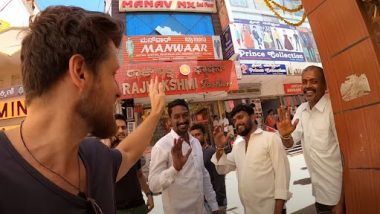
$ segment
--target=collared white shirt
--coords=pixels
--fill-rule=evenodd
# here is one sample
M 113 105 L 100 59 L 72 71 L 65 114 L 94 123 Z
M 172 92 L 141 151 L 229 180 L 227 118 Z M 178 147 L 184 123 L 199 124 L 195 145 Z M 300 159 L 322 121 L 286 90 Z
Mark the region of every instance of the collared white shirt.
M 292 134 L 294 142 L 301 141 L 302 146 L 306 163 L 311 177 L 313 194 L 315 197 L 317 202 L 326 205 L 336 205 L 341 197 L 342 179 L 342 168 L 341 155 L 336 132 L 334 118 L 332 110 L 331 103 L 329 96 L 326 93 L 311 110 L 308 102 L 302 103 L 298 108 L 293 120 L 299 119 L 299 122 L 295 130 Z
M 250 135 L 247 151 L 245 151 L 246 143 L 244 139 L 240 136 L 236 139 L 231 153 L 225 154 L 217 161 L 215 153 L 211 160 L 215 165 L 218 173 L 225 174 L 236 169 L 237 173 L 239 195 L 242 203 L 247 214 L 269 214 L 274 212 L 275 206 L 275 199 L 289 200 L 292 194 L 289 191 L 290 172 L 288 159 L 280 138 L 276 133 L 267 132 L 259 129 Z
M 186 163 L 180 171 L 177 171 L 173 166 L 172 161 L 171 150 L 174 143 L 174 139 L 179 139 L 180 137 L 175 131 L 171 130 L 170 132 L 159 140 L 152 149 L 149 176 L 149 187 L 154 193 L 162 192 L 162 196 L 163 206 L 165 214 L 201 214 L 206 213 L 204 206 L 204 197 L 213 211 L 218 210 L 218 205 L 216 199 L 216 195 L 213 189 L 208 172 L 204 167 L 203 154 L 201 146 L 198 140 L 189 134 L 190 144 L 183 142 L 182 147 L 182 153 L 186 154 L 191 145 L 192 151 Z

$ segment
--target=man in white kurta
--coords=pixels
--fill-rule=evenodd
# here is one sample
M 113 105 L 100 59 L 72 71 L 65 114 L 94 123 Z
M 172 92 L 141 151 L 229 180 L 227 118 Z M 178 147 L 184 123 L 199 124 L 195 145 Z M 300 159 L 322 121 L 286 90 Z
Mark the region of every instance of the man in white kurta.
M 331 102 L 328 94 L 325 94 L 326 88 L 326 84 L 322 68 L 315 66 L 310 66 L 305 68 L 302 74 L 303 89 L 307 102 L 302 103 L 298 108 L 291 124 L 287 113 L 280 109 L 280 121 L 278 124 L 278 129 L 285 147 L 292 147 L 294 143 L 301 141 L 305 159 L 311 177 L 313 197 L 315 195 L 317 213 L 342 213 L 344 209 L 344 200 L 342 188 L 343 178 L 342 170 L 343 171 L 341 155 L 335 125 Z
M 218 151 L 222 154 L 218 160 L 216 152 L 212 158 L 212 161 L 215 165 L 218 173 L 225 174 L 233 170 L 237 170 L 239 196 L 244 207 L 246 214 L 264 214 L 281 213 L 283 208 L 284 202 L 291 198 L 291 193 L 287 190 L 289 189 L 290 173 L 289 165 L 285 150 L 282 145 L 281 140 L 277 134 L 258 129 L 254 123 L 254 116 L 252 107 L 243 104 L 235 107 L 232 113 L 237 131 L 240 136 L 236 140 L 233 147 L 232 152 L 226 155 L 223 150 L 222 143 L 217 143 Z M 276 205 L 278 200 L 282 201 L 281 205 Z M 215 135 L 216 142 L 218 142 L 217 136 Z M 280 206 L 277 210 L 275 206 Z
M 200 142 L 188 132 L 190 119 L 187 104 L 182 100 L 176 100 L 168 104 L 168 110 L 173 128 L 170 132 L 159 140 L 152 149 L 149 176 L 148 180 L 150 189 L 155 193 L 162 192 L 162 200 L 165 214 L 203 214 L 207 212 L 204 206 L 204 198 L 214 212 L 219 209 L 216 199 L 216 195 L 213 189 L 208 172 L 204 167 L 203 154 Z M 173 154 L 175 148 L 179 148 L 180 156 L 185 153 L 187 158 L 177 170 L 178 164 L 174 163 Z M 181 138 L 185 140 L 179 145 L 174 145 L 176 140 Z

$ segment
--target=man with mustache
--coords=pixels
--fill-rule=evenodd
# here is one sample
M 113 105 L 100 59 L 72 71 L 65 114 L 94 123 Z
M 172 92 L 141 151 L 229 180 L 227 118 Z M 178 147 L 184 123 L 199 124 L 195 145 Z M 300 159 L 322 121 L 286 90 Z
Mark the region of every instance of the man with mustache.
M 245 213 L 250 214 L 262 213 L 269 214 L 273 213 L 276 214 L 286 213 L 284 206 L 286 200 L 290 199 L 291 195 L 289 188 L 290 173 L 288 160 L 280 139 L 278 135 L 274 133 L 264 131 L 256 126 L 255 120 L 256 116 L 253 109 L 250 105 L 242 104 L 235 106 L 231 113 L 233 119 L 233 123 L 239 136 L 235 141 L 232 151 L 226 155 L 224 149 L 226 146 L 226 138 L 222 132 L 221 126 L 214 129 L 214 138 L 217 152 L 212 156 L 212 161 L 215 165 L 218 173 L 225 174 L 236 169 L 238 180 L 238 189 L 241 201 L 244 207 Z
M 290 112 L 286 111 L 282 108 L 279 109 L 279 121 L 277 125 L 279 133 L 285 146 L 289 148 L 293 146 L 295 142 L 301 141 L 302 146 L 306 163 L 311 177 L 313 194 L 316 200 L 315 206 L 318 213 L 342 213 L 344 209 L 344 196 L 342 188 L 342 165 L 341 154 L 338 142 L 330 98 L 325 92 L 327 88 L 322 67 L 310 66 L 304 69 L 302 73 L 302 86 L 307 102 L 301 104 L 298 108 L 291 123 Z
M 178 99 L 168 103 L 168 113 L 172 129 L 170 132 L 159 140 L 152 149 L 149 176 L 149 187 L 154 193 L 162 192 L 162 201 L 165 214 L 203 214 L 207 212 L 204 206 L 204 200 L 205 198 L 214 213 L 218 213 L 218 205 L 216 201 L 216 196 L 210 181 L 210 177 L 203 163 L 203 157 L 201 145 L 198 140 L 189 133 L 190 115 L 188 104 L 184 99 Z
M 116 200 L 117 214 L 145 214 L 152 210 L 154 206 L 153 194 L 150 190 L 145 177 L 142 172 L 141 167 L 141 160 L 138 160 L 135 165 L 134 164 L 127 174 L 116 183 L 115 194 Z M 115 148 L 121 141 L 127 137 L 127 126 L 126 121 L 124 116 L 120 114 L 115 114 L 115 120 L 117 131 L 115 136 L 111 142 L 111 148 Z M 144 199 L 141 190 L 143 190 L 146 195 L 147 199 L 147 204 L 145 205 Z
M 206 131 L 204 126 L 200 124 L 195 124 L 189 129 L 192 131 L 190 131 L 193 136 L 198 139 L 202 147 L 203 153 L 204 165 L 207 170 L 209 173 L 212 185 L 215 191 L 216 195 L 216 197 L 220 210 L 224 213 L 226 212 L 227 202 L 226 193 L 225 180 L 225 176 L 223 175 L 219 175 L 216 170 L 214 165 L 211 161 L 212 156 L 215 152 L 215 148 L 208 144 L 206 140 Z

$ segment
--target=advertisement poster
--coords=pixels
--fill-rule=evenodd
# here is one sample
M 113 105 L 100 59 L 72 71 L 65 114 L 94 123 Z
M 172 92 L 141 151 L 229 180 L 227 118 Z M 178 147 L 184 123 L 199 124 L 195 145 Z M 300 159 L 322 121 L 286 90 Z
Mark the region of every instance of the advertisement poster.
M 210 13 L 216 13 L 216 5 L 215 0 L 181 0 L 177 1 L 171 0 L 119 0 L 119 12 L 144 11 L 164 11 L 187 12 Z
M 237 80 L 233 61 L 182 61 L 180 62 L 169 62 L 124 64 L 116 75 L 116 79 L 121 88 L 122 94 L 121 98 L 125 99 L 147 97 L 149 85 L 152 78 L 157 76 L 163 83 L 166 95 L 181 94 L 200 93 L 218 91 L 224 91 L 237 90 L 238 88 Z
M 319 54 L 316 47 L 311 31 L 307 28 L 297 28 L 287 25 L 278 23 L 240 19 L 235 19 L 234 27 L 235 31 L 234 46 L 237 46 L 240 50 L 239 60 L 265 60 L 276 61 L 311 62 L 320 62 Z
M 221 39 L 223 52 L 223 58 L 226 60 L 235 60 L 239 54 L 239 50 L 237 46 L 235 45 L 234 44 L 234 40 L 236 40 L 231 32 L 236 32 L 233 27 L 235 25 L 231 24 L 225 29 L 225 30 L 222 35 Z
M 223 56 L 220 37 L 218 36 L 200 36 L 182 35 L 180 36 L 141 36 L 123 37 L 123 42 L 125 50 L 124 56 L 124 60 L 128 62 L 157 61 L 191 60 L 222 60 Z

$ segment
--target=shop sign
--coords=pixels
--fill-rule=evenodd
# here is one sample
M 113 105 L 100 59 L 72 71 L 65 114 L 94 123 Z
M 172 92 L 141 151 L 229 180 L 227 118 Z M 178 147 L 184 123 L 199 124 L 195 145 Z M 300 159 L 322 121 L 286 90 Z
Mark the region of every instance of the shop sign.
M 174 95 L 211 92 L 216 91 L 224 91 L 237 90 L 238 88 L 237 80 L 233 61 L 185 61 L 183 62 L 170 62 L 148 63 L 144 63 L 124 64 L 117 74 L 116 79 L 121 88 L 123 100 L 124 99 L 147 97 L 150 80 L 157 76 L 163 84 L 166 95 Z
M 15 98 L 10 100 L 0 101 L 0 120 L 8 119 L 26 116 L 27 112 L 26 106 L 25 103 L 25 98 L 23 97 L 18 97 L 20 98 Z
M 286 84 L 282 85 L 284 86 L 284 93 L 287 95 L 296 95 L 301 94 L 303 93 L 302 88 L 302 84 L 300 83 L 289 83 L 291 84 Z
M 233 24 L 230 24 L 224 31 L 221 38 L 222 43 L 223 55 L 224 59 L 227 60 L 234 60 L 238 57 L 239 51 L 239 50 L 233 41 L 235 41 L 234 34 L 232 33 L 236 32 L 234 29 Z
M 283 24 L 265 21 L 242 19 L 234 19 L 234 32 L 233 33 L 235 36 L 233 40 L 234 45 L 240 50 L 239 60 L 262 60 L 277 61 L 300 62 L 319 62 L 319 55 L 313 42 L 313 38 L 310 36 L 309 32 L 302 28 L 302 29 Z
M 216 7 L 215 0 L 181 0 L 177 1 L 169 0 L 119 0 L 119 12 L 142 11 L 165 11 L 188 12 L 194 12 L 215 13 L 216 11 Z
M 124 56 L 125 61 L 133 62 L 150 61 L 162 61 L 185 60 L 222 60 L 223 58 L 220 37 L 218 36 L 194 36 L 183 35 L 179 36 L 139 36 L 125 37 L 123 38 L 125 46 Z
M 283 64 L 247 64 L 241 63 L 240 67 L 241 69 L 241 73 L 244 75 L 286 75 L 287 73 L 286 66 Z
M 303 53 L 299 53 L 286 51 L 266 50 L 248 49 L 240 49 L 240 60 L 261 60 L 282 61 L 291 61 L 304 62 L 305 58 Z
M 24 94 L 24 91 L 23 86 L 13 86 L 9 88 L 0 89 L 0 99 L 10 98 L 13 97 L 20 96 Z

